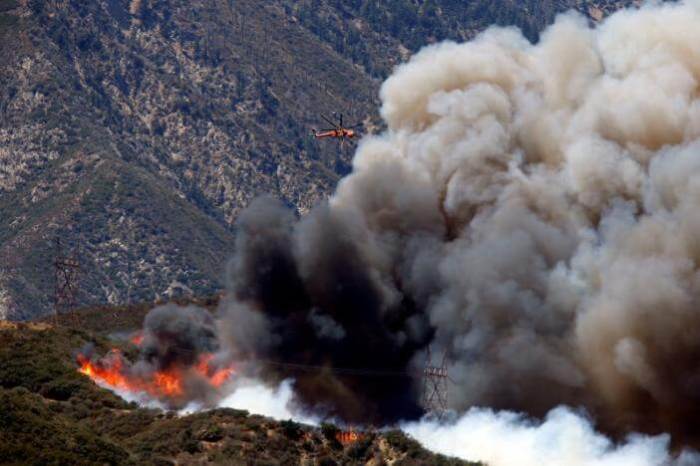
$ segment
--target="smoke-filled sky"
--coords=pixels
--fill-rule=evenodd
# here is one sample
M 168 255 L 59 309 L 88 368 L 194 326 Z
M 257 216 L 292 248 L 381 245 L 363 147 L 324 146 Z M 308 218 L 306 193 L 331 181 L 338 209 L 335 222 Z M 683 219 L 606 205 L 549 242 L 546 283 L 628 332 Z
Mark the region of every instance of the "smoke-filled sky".
M 492 28 L 466 44 L 444 43 L 427 47 L 393 73 L 381 88 L 382 112 L 389 131 L 362 139 L 351 172 L 328 202 L 299 219 L 271 198 L 257 200 L 240 216 L 238 244 L 230 270 L 231 291 L 222 330 L 233 353 L 297 363 L 378 370 L 420 371 L 430 342 L 435 354 L 447 349 L 454 384 L 449 395 L 453 409 L 462 410 L 478 405 L 541 416 L 561 403 L 587 408 L 606 432 L 670 432 L 682 438 L 696 438 L 700 403 L 700 273 L 700 99 L 700 2 L 686 2 L 618 12 L 593 29 L 575 13 L 561 16 L 543 33 L 541 42 L 533 46 L 515 29 Z M 329 373 L 299 377 L 297 389 L 306 402 L 321 401 L 335 415 L 392 421 L 417 414 L 417 388 L 409 379 L 347 379 Z
M 229 293 L 218 314 L 216 345 L 209 341 L 211 323 L 202 322 L 207 332 L 191 334 L 239 361 L 252 359 L 327 369 L 295 372 L 288 366 L 260 364 L 255 375 L 279 382 L 293 376 L 295 393 L 306 406 L 347 421 L 384 423 L 416 418 L 420 415 L 418 379 L 430 344 L 435 355 L 447 351 L 451 376 L 450 405 L 459 413 L 476 406 L 542 417 L 561 404 L 587 410 L 596 429 L 620 439 L 632 431 L 655 435 L 669 432 L 677 445 L 698 444 L 700 404 L 700 154 L 700 1 L 690 1 L 619 11 L 594 28 L 576 14 L 561 15 L 534 46 L 515 29 L 492 28 L 466 44 L 444 43 L 427 47 L 395 71 L 381 88 L 382 113 L 389 130 L 361 140 L 350 173 L 329 200 L 300 219 L 279 201 L 261 197 L 239 216 L 237 245 L 229 269 Z M 554 412 L 542 427 L 581 420 L 567 411 Z M 520 420 L 495 412 L 492 425 L 517 426 Z M 609 449 L 586 422 L 591 445 Z M 152 320 L 154 333 L 165 322 Z

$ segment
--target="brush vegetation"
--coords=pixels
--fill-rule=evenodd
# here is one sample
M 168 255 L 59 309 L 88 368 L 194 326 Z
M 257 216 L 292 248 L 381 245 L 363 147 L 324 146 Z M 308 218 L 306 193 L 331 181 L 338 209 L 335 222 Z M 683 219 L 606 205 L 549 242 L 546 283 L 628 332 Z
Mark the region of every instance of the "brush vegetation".
M 80 374 L 74 361 L 76 350 L 91 342 L 100 354 L 119 344 L 105 336 L 110 332 L 125 329 L 124 323 L 139 320 L 146 306 L 123 307 L 117 308 L 84 309 L 79 315 L 79 328 L 56 327 L 46 322 L 13 324 L 0 321 L 0 464 L 17 465 L 160 465 L 183 464 L 260 465 L 425 465 L 466 465 L 470 463 L 430 453 L 401 432 L 371 433 L 353 444 L 343 446 L 334 438 L 338 428 L 330 424 L 316 428 L 289 421 L 278 422 L 240 410 L 219 409 L 183 416 L 161 410 L 140 408 L 95 385 L 90 379 Z M 101 333 L 86 331 L 86 327 L 101 328 Z

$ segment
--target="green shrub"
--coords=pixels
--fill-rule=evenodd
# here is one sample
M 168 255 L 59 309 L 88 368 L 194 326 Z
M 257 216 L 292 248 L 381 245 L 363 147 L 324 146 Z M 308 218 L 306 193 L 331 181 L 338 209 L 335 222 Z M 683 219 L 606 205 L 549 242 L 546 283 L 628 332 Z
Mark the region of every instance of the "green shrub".
M 211 426 L 205 430 L 199 435 L 199 439 L 203 441 L 210 442 L 218 442 L 224 438 L 224 432 L 222 428 L 217 425 L 213 425 L 215 426 Z
M 340 431 L 340 429 L 334 425 L 329 423 L 323 423 L 321 426 L 321 431 L 324 437 L 328 442 L 329 446 L 334 449 L 339 450 L 343 448 L 341 443 L 337 439 L 337 435 Z
M 236 419 L 240 419 L 245 418 L 249 416 L 249 412 L 245 410 L 241 410 L 230 408 L 221 408 L 210 411 L 212 414 L 216 414 L 224 416 L 228 416 L 232 417 Z
M 399 430 L 394 430 L 387 432 L 384 436 L 390 446 L 401 452 L 405 452 L 412 448 L 416 447 L 416 446 L 420 447 L 420 445 L 414 440 L 409 437 L 403 432 Z
M 291 420 L 281 422 L 281 427 L 284 435 L 288 438 L 295 441 L 301 438 L 303 432 L 299 424 Z
M 318 462 L 318 466 L 337 466 L 337 462 L 335 461 L 330 457 L 326 456 L 326 457 L 319 458 Z
M 353 460 L 365 460 L 373 443 L 373 439 L 368 436 L 364 438 L 353 443 L 347 450 L 346 455 Z
M 81 389 L 81 384 L 73 380 L 57 379 L 57 380 L 49 382 L 41 388 L 40 393 L 45 397 L 53 400 L 62 401 L 66 401 Z
M 0 417 L 0 464 L 103 464 L 114 465 L 128 463 L 128 453 L 120 447 L 99 437 L 70 419 L 50 411 L 38 395 L 27 393 L 25 388 L 10 390 L 0 389 L 0 404 L 3 408 L 3 413 Z
M 326 440 L 331 441 L 337 441 L 336 436 L 340 431 L 338 427 L 332 424 L 328 423 L 321 423 L 321 431 Z

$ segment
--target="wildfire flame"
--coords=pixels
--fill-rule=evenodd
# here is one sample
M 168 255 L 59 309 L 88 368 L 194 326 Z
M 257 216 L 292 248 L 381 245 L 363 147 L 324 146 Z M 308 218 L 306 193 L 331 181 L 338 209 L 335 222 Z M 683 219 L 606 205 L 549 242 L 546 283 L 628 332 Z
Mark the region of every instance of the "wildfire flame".
M 182 399 L 185 395 L 185 377 L 193 375 L 197 375 L 215 389 L 221 387 L 235 372 L 233 367 L 216 368 L 212 363 L 214 356 L 210 354 L 205 354 L 201 356 L 197 364 L 188 368 L 175 367 L 165 370 L 155 371 L 145 375 L 132 373 L 119 350 L 115 349 L 99 361 L 94 361 L 80 353 L 77 358 L 79 372 L 89 376 L 92 380 L 101 385 L 114 390 L 133 393 L 145 393 L 154 398 L 174 400 Z
M 144 338 L 144 334 L 141 332 L 137 332 L 130 340 L 133 345 L 140 346 L 143 342 Z
M 219 388 L 233 375 L 234 371 L 233 367 L 228 367 L 220 369 L 212 369 L 211 362 L 214 356 L 211 354 L 206 354 L 201 357 L 199 362 L 196 367 L 196 371 L 201 375 L 206 378 L 213 387 Z
M 353 429 L 347 431 L 340 431 L 336 433 L 336 440 L 341 444 L 345 446 L 356 442 L 362 439 L 365 436 L 361 433 L 359 433 Z

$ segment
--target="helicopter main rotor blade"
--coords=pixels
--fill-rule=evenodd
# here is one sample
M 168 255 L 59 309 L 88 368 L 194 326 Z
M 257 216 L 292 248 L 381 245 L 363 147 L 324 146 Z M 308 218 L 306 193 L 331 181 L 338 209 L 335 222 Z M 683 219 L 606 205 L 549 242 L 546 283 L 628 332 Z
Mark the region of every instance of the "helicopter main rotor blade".
M 331 125 L 332 125 L 334 129 L 337 128 L 337 124 L 332 121 L 324 115 L 322 114 L 321 113 L 321 117 L 327 122 Z

